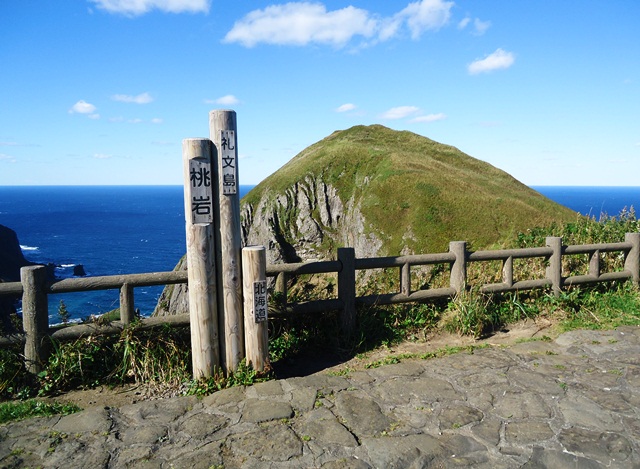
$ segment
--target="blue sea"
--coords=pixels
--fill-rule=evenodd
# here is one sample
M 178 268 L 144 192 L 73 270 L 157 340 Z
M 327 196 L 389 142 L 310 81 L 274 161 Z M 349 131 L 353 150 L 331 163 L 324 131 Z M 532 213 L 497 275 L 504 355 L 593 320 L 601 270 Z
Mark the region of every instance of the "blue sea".
M 73 266 L 81 264 L 89 276 L 167 271 L 172 270 L 185 252 L 185 228 L 182 186 L 0 186 L 0 223 L 16 231 L 25 256 L 30 261 L 40 263 L 52 263 L 56 265 L 56 277 L 65 278 L 73 276 Z M 601 213 L 617 215 L 625 208 L 640 207 L 640 187 L 578 187 L 534 186 L 535 190 L 555 201 L 585 215 L 599 217 Z M 62 299 L 72 318 L 77 320 L 106 312 L 118 307 L 119 293 L 116 289 L 103 291 L 49 296 L 51 323 L 60 322 L 57 312 Z M 143 287 L 134 289 L 136 307 L 145 315 L 151 314 L 163 287 Z M 254 186 L 240 186 L 242 196 Z
M 60 278 L 73 277 L 73 266 L 81 264 L 89 276 L 171 271 L 186 251 L 183 186 L 0 186 L 0 224 L 15 230 L 25 257 L 31 262 L 56 264 L 55 275 Z M 64 301 L 71 318 L 77 320 L 107 312 L 119 306 L 119 293 L 116 289 L 103 291 L 70 293 L 49 296 L 50 323 L 59 322 L 58 311 L 60 300 Z M 144 316 L 151 314 L 162 291 L 162 286 L 134 288 L 135 305 Z M 245 194 L 254 186 L 240 186 L 240 197 Z

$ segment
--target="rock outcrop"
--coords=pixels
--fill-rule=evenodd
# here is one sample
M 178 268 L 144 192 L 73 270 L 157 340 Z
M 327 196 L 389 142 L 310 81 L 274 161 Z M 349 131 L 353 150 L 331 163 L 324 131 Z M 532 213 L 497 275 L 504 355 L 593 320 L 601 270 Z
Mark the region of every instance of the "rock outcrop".
M 575 220 L 576 213 L 553 202 L 492 165 L 469 156 L 454 147 L 442 144 L 413 133 L 395 131 L 375 124 L 338 131 L 305 149 L 275 173 L 266 178 L 241 200 L 241 231 L 244 245 L 264 245 L 267 249 L 267 263 L 288 263 L 335 258 L 337 247 L 353 247 L 358 258 L 447 251 L 449 241 L 466 240 L 474 250 L 497 244 L 517 232 L 551 223 Z M 165 290 L 155 314 L 186 312 L 186 300 L 178 295 L 179 289 L 172 287 Z M 171 305 L 180 305 L 178 311 Z
M 20 268 L 24 266 L 33 265 L 33 263 L 29 262 L 24 256 L 21 249 L 17 235 L 13 230 L 0 224 L 0 280 L 7 282 L 14 282 L 20 280 Z
M 364 234 L 365 219 L 360 208 L 359 202 L 353 197 L 343 202 L 337 188 L 320 179 L 310 175 L 294 183 L 282 193 L 266 192 L 257 204 L 242 203 L 241 226 L 244 245 L 263 245 L 267 247 L 267 263 L 283 262 L 287 263 L 307 261 L 315 259 L 325 259 L 335 246 L 349 246 L 354 248 L 357 257 L 373 257 L 379 254 L 382 242 L 374 233 Z
M 20 281 L 20 269 L 24 266 L 33 265 L 24 256 L 21 249 L 17 235 L 13 230 L 0 224 L 0 282 L 15 282 Z M 0 298 L 0 320 L 4 331 L 13 332 L 14 328 L 11 319 L 11 315 L 15 314 L 15 304 L 17 298 L 4 296 Z

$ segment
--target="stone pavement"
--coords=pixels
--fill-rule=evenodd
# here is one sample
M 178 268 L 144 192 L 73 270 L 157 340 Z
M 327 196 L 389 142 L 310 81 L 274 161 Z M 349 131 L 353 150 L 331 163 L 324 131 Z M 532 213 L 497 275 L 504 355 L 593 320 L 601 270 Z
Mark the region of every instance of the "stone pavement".
M 90 408 L 70 416 L 32 419 L 0 426 L 0 467 L 174 468 L 441 468 L 458 467 L 495 468 L 640 468 L 640 328 L 623 327 L 615 331 L 572 331 L 551 342 L 526 342 L 507 347 L 491 347 L 429 360 L 413 360 L 338 376 L 321 372 L 305 377 L 271 381 L 248 387 L 231 388 L 201 399 L 186 397 L 147 401 L 115 408 Z

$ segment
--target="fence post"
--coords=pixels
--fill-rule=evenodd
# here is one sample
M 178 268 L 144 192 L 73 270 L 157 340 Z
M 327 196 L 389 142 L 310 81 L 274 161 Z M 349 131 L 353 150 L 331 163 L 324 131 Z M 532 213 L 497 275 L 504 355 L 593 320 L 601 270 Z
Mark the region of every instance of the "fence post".
M 624 263 L 624 269 L 630 271 L 632 276 L 632 282 L 636 288 L 640 285 L 640 232 L 625 233 L 625 241 L 632 244 L 632 248 L 626 255 Z
M 242 249 L 243 291 L 244 305 L 244 330 L 245 334 L 244 341 L 247 364 L 251 364 L 256 371 L 263 371 L 269 368 L 268 347 L 268 308 L 266 278 L 266 250 L 264 246 L 250 246 Z
M 551 247 L 554 253 L 549 257 L 546 272 L 546 278 L 551 281 L 553 294 L 557 297 L 560 295 L 562 288 L 562 237 L 546 237 L 546 246 Z
M 47 268 L 42 265 L 21 267 L 20 274 L 23 287 L 22 305 L 23 327 L 26 337 L 24 352 L 27 371 L 35 375 L 42 370 L 42 366 L 47 357 L 48 348 L 44 341 L 48 333 L 48 318 L 47 275 Z
M 400 290 L 403 295 L 409 296 L 411 293 L 411 277 L 410 268 L 411 266 L 409 262 L 402 265 L 400 272 Z
M 127 325 L 131 323 L 134 317 L 134 295 L 133 288 L 130 284 L 124 283 L 120 289 L 120 319 L 123 324 Z
M 275 286 L 275 290 L 279 295 L 281 299 L 281 303 L 280 305 L 283 309 L 287 306 L 287 302 L 288 286 L 287 287 L 288 280 L 286 272 L 280 272 L 276 278 Z
M 502 279 L 505 284 L 510 287 L 513 286 L 513 256 L 509 256 L 503 263 L 502 274 Z
M 236 112 L 231 110 L 214 110 L 209 113 L 210 137 L 213 142 L 217 162 L 214 168 L 217 183 L 214 188 L 217 193 L 217 205 L 214 212 L 216 220 L 216 253 L 218 296 L 219 326 L 224 335 L 221 345 L 222 366 L 228 372 L 236 369 L 244 356 L 243 314 L 241 257 L 242 242 L 240 224 L 240 216 Z
M 191 337 L 193 374 L 196 379 L 213 375 L 215 367 L 220 366 L 216 287 L 213 200 L 213 180 L 211 166 L 212 144 L 209 139 L 184 139 L 182 143 L 184 170 L 185 206 L 189 308 Z
M 450 275 L 450 287 L 454 289 L 457 294 L 461 293 L 466 289 L 467 277 L 467 260 L 466 241 L 453 241 L 449 243 L 449 251 L 455 254 L 456 259 L 451 266 Z
M 337 256 L 342 265 L 341 269 L 338 273 L 338 298 L 343 302 L 343 308 L 340 314 L 340 324 L 342 332 L 347 336 L 351 335 L 355 327 L 356 319 L 356 309 L 355 300 L 356 296 L 355 285 L 355 250 L 352 248 L 338 248 Z

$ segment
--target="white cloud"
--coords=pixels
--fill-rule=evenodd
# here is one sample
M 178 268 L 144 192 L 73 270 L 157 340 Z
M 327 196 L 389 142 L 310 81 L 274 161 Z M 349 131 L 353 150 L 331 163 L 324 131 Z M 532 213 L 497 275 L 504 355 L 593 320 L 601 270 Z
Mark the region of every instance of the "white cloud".
M 475 35 L 483 35 L 491 26 L 491 22 L 489 21 L 481 21 L 480 19 L 476 18 L 474 20 Z
M 443 113 L 432 113 L 434 114 L 430 114 L 422 116 L 418 116 L 411 120 L 411 122 L 417 122 L 415 123 L 424 122 L 428 122 L 426 123 L 434 122 L 446 119 L 447 116 Z
M 127 103 L 143 104 L 147 104 L 153 102 L 154 98 L 148 93 L 147 92 L 134 96 L 133 95 L 117 94 L 112 96 L 111 99 L 115 101 Z
M 328 11 L 323 3 L 299 2 L 292 2 L 281 5 L 272 5 L 260 10 L 254 10 L 235 23 L 223 40 L 227 43 L 239 43 L 246 47 L 253 47 L 259 43 L 284 45 L 303 46 L 312 43 L 343 47 L 356 36 L 368 41 L 384 41 L 397 36 L 405 25 L 410 31 L 412 38 L 417 39 L 425 30 L 436 30 L 448 23 L 451 9 L 454 3 L 442 0 L 422 0 L 412 3 L 394 15 L 384 18 L 363 9 L 350 6 L 338 10 Z
M 163 119 L 161 118 L 152 118 L 151 121 L 151 123 L 155 124 L 159 124 L 163 123 Z
M 94 105 L 87 102 L 83 100 L 80 100 L 74 104 L 69 111 L 69 113 L 90 114 L 94 114 L 96 109 L 98 109 Z
M 513 53 L 505 51 L 500 48 L 483 59 L 479 59 L 468 65 L 468 72 L 473 75 L 481 73 L 488 72 L 499 69 L 506 69 L 512 66 L 515 60 L 515 56 Z
M 92 114 L 90 114 L 87 116 L 89 119 L 96 120 L 100 119 L 100 114 L 96 113 Z
M 353 36 L 358 35 L 370 37 L 375 33 L 376 21 L 372 19 L 367 11 L 350 6 L 342 9 L 328 12 L 324 5 L 318 3 L 298 2 L 293 2 L 282 5 L 275 5 L 269 6 L 263 10 L 254 10 L 238 21 L 224 38 L 224 42 L 238 42 L 246 47 L 252 47 L 259 43 L 294 45 L 302 46 L 312 42 L 332 45 L 338 47 L 344 46 Z
M 399 119 L 404 118 L 417 113 L 420 112 L 420 108 L 413 106 L 401 106 L 395 107 L 390 109 L 383 113 L 380 117 L 384 119 Z
M 135 118 L 127 121 L 129 123 L 134 124 L 138 124 L 143 122 L 144 121 L 140 118 Z
M 16 163 L 17 160 L 12 156 L 0 153 L 0 161 L 8 163 Z
M 352 111 L 356 109 L 358 107 L 354 104 L 350 103 L 346 103 L 336 108 L 336 110 L 335 111 L 340 113 L 345 112 Z
M 97 159 L 107 159 L 112 158 L 112 155 L 100 153 L 97 153 L 92 156 Z
M 450 16 L 450 11 L 454 3 L 441 0 L 424 0 L 407 5 L 405 9 L 398 13 L 397 17 L 404 19 L 409 27 L 413 39 L 419 38 L 422 33 L 427 30 L 436 30 L 448 23 Z
M 226 106 L 230 106 L 235 105 L 239 103 L 239 100 L 233 95 L 226 95 L 221 97 L 214 100 L 208 100 L 204 101 L 210 104 L 217 104 Z
M 88 0 L 97 6 L 97 7 L 110 13 L 121 14 L 132 17 L 142 15 L 155 9 L 163 12 L 172 13 L 208 13 L 210 6 L 210 0 Z
M 470 17 L 466 17 L 458 23 L 458 29 L 462 29 L 466 28 L 469 23 L 471 22 L 471 18 Z

